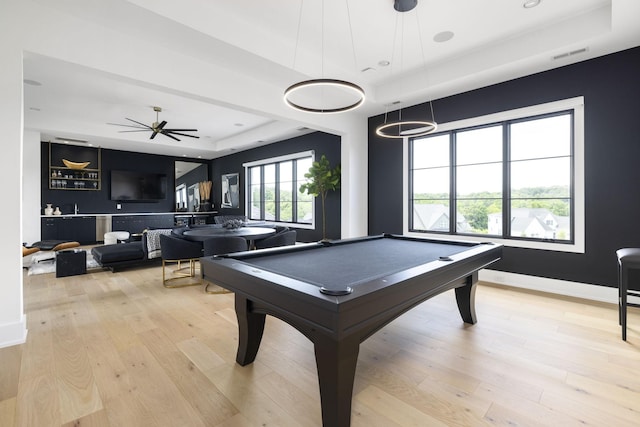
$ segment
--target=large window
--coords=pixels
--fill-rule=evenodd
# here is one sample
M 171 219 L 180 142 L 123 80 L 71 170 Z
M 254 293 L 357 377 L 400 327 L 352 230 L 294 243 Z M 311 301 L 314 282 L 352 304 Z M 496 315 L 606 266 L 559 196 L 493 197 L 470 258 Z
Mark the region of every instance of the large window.
M 536 247 L 537 242 L 546 244 L 546 248 L 568 246 L 570 251 L 583 251 L 582 98 L 569 100 L 490 116 L 444 126 L 444 132 L 408 140 L 408 205 L 407 232 L 430 233 L 501 239 L 513 246 Z
M 304 152 L 281 157 L 262 160 L 245 164 L 247 188 L 247 216 L 253 220 L 263 220 L 273 222 L 293 223 L 299 225 L 313 225 L 314 200 L 312 196 L 298 192 L 300 187 L 306 180 L 304 175 L 312 165 L 313 159 L 313 152 Z

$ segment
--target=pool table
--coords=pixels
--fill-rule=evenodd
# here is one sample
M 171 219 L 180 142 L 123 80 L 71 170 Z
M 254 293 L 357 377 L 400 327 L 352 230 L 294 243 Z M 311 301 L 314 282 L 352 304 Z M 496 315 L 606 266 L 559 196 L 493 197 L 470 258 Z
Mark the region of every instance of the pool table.
M 327 427 L 345 427 L 350 425 L 352 392 L 360 343 L 398 316 L 424 301 L 447 290 L 454 289 L 459 311 L 465 323 L 476 324 L 475 293 L 478 271 L 501 258 L 502 248 L 500 244 L 421 239 L 387 234 L 383 235 L 291 246 L 201 258 L 202 273 L 205 279 L 235 292 L 235 307 L 239 328 L 239 342 L 236 360 L 242 367 L 255 361 L 262 337 L 266 315 L 272 315 L 290 324 L 313 342 L 320 388 L 323 425 Z

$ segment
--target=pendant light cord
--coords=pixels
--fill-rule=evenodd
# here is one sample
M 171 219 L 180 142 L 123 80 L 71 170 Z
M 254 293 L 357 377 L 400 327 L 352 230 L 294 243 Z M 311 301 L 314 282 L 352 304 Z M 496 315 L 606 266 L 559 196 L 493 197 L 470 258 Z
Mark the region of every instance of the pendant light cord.
M 424 50 L 424 46 L 422 38 L 422 33 L 420 25 L 420 21 L 416 13 L 416 20 L 418 32 L 418 37 L 420 41 L 420 48 L 422 57 L 422 61 L 423 67 L 425 71 L 425 76 L 427 75 L 426 70 L 427 70 L 426 63 L 426 58 Z M 434 124 L 436 123 L 432 101 L 433 97 L 431 95 L 429 98 L 429 106 L 432 120 Z M 427 81 L 425 83 L 428 88 L 428 79 L 425 77 Z
M 295 71 L 297 59 L 297 54 L 299 43 L 301 26 L 302 16 L 303 6 L 304 0 L 300 0 L 300 3 L 299 16 L 296 34 L 296 41 L 294 51 L 293 64 L 292 69 Z

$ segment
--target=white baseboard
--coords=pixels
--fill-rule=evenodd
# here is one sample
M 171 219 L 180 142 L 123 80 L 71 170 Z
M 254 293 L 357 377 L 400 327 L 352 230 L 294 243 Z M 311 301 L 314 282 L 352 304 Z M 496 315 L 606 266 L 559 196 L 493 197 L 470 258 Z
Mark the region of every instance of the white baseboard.
M 484 269 L 479 272 L 479 280 L 499 284 L 507 285 L 513 287 L 550 293 L 596 301 L 610 303 L 618 305 L 618 288 L 552 279 L 506 272 Z
M 20 320 L 20 321 L 8 324 L 0 325 L 0 348 L 7 347 L 15 345 L 23 344 L 26 340 L 27 334 L 26 321 L 26 317 L 27 316 L 23 315 Z

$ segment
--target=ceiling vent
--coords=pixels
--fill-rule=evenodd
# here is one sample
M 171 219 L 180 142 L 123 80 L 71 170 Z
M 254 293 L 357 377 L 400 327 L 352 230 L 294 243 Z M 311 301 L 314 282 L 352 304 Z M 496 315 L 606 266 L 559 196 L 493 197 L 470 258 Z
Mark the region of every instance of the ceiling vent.
M 556 60 L 570 57 L 575 55 L 584 53 L 588 51 L 588 47 L 583 48 L 579 49 L 553 56 L 551 60 Z

